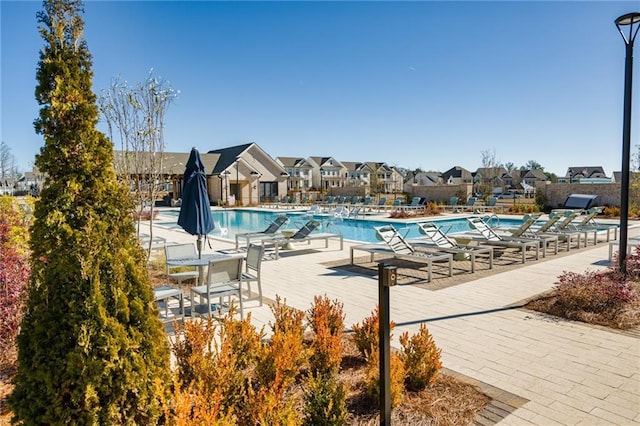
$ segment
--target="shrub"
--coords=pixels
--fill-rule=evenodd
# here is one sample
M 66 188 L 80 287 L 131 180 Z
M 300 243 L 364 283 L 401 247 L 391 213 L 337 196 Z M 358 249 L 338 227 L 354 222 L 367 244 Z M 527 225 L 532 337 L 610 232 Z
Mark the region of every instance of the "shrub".
M 402 402 L 403 398 L 405 375 L 405 369 L 402 360 L 397 352 L 391 352 L 390 355 L 390 397 L 392 407 L 396 407 Z M 365 381 L 365 385 L 367 392 L 371 398 L 377 401 L 380 397 L 380 380 L 379 349 L 376 347 L 367 359 L 367 371 Z
M 603 211 L 603 214 L 608 217 L 619 217 L 620 215 L 620 207 L 616 206 L 606 206 Z
M 369 358 L 373 349 L 377 349 L 379 345 L 379 306 L 376 306 L 371 316 L 364 319 L 361 324 L 354 324 L 352 327 L 354 334 L 354 340 L 360 352 L 365 358 Z M 390 330 L 394 330 L 395 324 L 392 320 L 390 324 Z
M 304 421 L 306 425 L 315 425 L 338 426 L 347 424 L 348 413 L 346 407 L 346 393 L 344 385 L 338 381 L 335 375 L 309 375 L 306 385 L 305 394 L 305 416 Z
M 438 372 L 442 366 L 440 359 L 441 349 L 438 349 L 426 326 L 421 324 L 419 332 L 411 336 L 406 332 L 401 335 L 399 340 L 402 347 L 401 357 L 406 371 L 406 378 L 405 383 L 408 389 L 418 391 L 435 382 Z
M 16 367 L 17 353 L 16 342 L 22 318 L 22 311 L 30 274 L 30 268 L 28 256 L 28 228 L 27 230 L 28 220 L 24 210 L 22 210 L 14 197 L 2 196 L 0 200 L 0 376 L 13 373 Z
M 573 312 L 580 311 L 595 313 L 608 313 L 613 316 L 622 308 L 624 304 L 634 300 L 637 296 L 628 282 L 615 279 L 609 272 L 589 272 L 582 274 L 571 272 L 565 272 L 559 278 L 556 288 L 557 300 L 555 306 L 565 312 L 571 318 Z
M 249 424 L 289 424 L 294 425 L 300 422 L 295 407 L 297 403 L 296 397 L 285 398 L 307 358 L 303 340 L 305 328 L 303 321 L 305 315 L 303 311 L 289 307 L 277 296 L 275 304 L 270 307 L 275 319 L 271 326 L 273 333 L 269 341 L 262 345 L 257 354 L 257 363 L 255 367 L 256 381 L 255 386 L 248 389 L 248 399 L 244 410 Z
M 251 324 L 251 313 L 243 320 L 234 320 L 235 311 L 233 307 L 224 317 L 218 318 L 220 325 L 216 325 L 213 318 L 183 323 L 182 328 L 184 339 L 176 342 L 173 348 L 178 368 L 175 373 L 173 398 L 175 409 L 169 414 L 178 421 L 191 419 L 193 423 L 224 424 L 224 420 L 233 417 L 242 418 L 243 408 L 247 403 L 250 373 L 261 345 L 262 332 L 258 332 Z
M 307 314 L 309 323 L 314 334 L 311 344 L 309 362 L 312 375 L 333 375 L 337 373 L 342 359 L 342 346 L 341 342 L 344 326 L 344 321 L 343 304 L 336 300 L 332 303 L 326 296 L 322 297 L 316 296 L 314 299 L 314 304 Z

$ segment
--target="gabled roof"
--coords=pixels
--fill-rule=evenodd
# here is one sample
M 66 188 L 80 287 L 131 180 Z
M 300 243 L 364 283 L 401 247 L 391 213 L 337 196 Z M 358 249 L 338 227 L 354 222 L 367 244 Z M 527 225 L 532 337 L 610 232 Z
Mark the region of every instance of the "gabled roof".
M 338 161 L 334 158 L 333 157 L 329 157 L 311 156 L 310 159 L 314 162 L 320 167 L 343 167 L 342 163 Z M 334 162 L 334 164 L 330 164 L 330 162 Z
M 604 169 L 600 166 L 583 166 L 577 167 L 569 167 L 566 174 L 567 178 L 571 177 L 572 179 L 576 177 L 585 177 L 589 178 L 606 177 Z
M 393 169 L 390 167 L 385 163 L 383 162 L 367 162 L 367 165 L 373 170 L 377 171 L 379 170 L 390 171 Z
M 278 161 L 285 167 L 293 168 L 312 167 L 307 161 L 306 159 L 297 157 L 277 157 L 276 160 Z
M 340 163 L 349 171 L 361 171 L 367 168 L 367 164 L 360 162 L 341 161 Z
M 471 180 L 472 176 L 470 171 L 458 166 L 456 166 L 442 173 L 442 177 L 445 182 L 451 177 L 456 178 L 460 178 L 464 180 Z
M 539 169 L 531 169 L 533 170 L 528 170 L 523 174 L 523 178 L 541 180 L 547 180 L 547 177 L 543 171 Z
M 212 172 L 213 175 L 219 174 L 231 166 L 241 154 L 248 150 L 252 146 L 256 144 L 250 143 L 248 144 L 238 145 L 236 146 L 208 151 L 209 154 L 219 154 L 219 159 Z
M 477 169 L 474 175 L 475 177 L 479 174 L 483 177 L 492 177 L 501 176 L 508 171 L 503 167 L 482 167 Z

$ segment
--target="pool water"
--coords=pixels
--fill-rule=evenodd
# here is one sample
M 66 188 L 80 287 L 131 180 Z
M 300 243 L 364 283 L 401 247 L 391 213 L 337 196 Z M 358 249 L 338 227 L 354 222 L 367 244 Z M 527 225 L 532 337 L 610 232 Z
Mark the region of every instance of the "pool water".
M 427 220 L 436 222 L 445 233 L 457 233 L 471 231 L 465 217 L 451 219 L 423 218 L 416 220 L 412 223 L 406 222 L 333 218 L 322 215 L 313 217 L 322 223 L 322 228 L 317 232 L 328 232 L 341 233 L 346 240 L 370 243 L 380 242 L 376 237 L 374 227 L 386 225 L 392 225 L 408 238 L 418 238 L 423 237 L 414 223 Z M 277 215 L 284 214 L 290 217 L 289 223 L 284 225 L 281 229 L 297 229 L 312 217 L 292 212 L 275 212 L 252 210 L 212 210 L 213 220 L 219 222 L 223 227 L 228 229 L 227 238 L 233 239 L 236 234 L 241 233 L 263 231 Z M 154 224 L 169 228 L 180 229 L 176 222 L 179 214 L 178 210 L 162 211 L 163 216 L 176 217 L 173 221 L 156 220 Z M 499 226 L 517 227 L 523 223 L 520 219 L 505 219 L 501 218 Z

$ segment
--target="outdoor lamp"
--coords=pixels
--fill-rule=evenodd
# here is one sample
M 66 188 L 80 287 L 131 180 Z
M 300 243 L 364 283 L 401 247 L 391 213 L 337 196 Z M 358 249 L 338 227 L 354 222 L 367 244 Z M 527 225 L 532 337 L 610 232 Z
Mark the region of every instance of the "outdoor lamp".
M 621 273 L 626 274 L 627 239 L 628 223 L 628 212 L 630 169 L 631 114 L 633 53 L 633 47 L 636 36 L 640 27 L 640 12 L 633 12 L 620 16 L 615 20 L 615 24 L 625 43 L 626 48 L 625 69 L 624 92 L 623 133 L 622 168 L 621 195 L 620 228 L 619 261 L 619 269 Z M 624 33 L 628 28 L 628 36 Z

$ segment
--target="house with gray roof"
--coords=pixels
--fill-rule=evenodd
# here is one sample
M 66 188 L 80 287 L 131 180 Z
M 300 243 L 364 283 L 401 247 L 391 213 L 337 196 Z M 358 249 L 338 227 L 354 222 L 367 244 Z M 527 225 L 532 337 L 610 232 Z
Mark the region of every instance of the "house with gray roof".
M 287 192 L 287 180 L 289 176 L 284 167 L 255 143 L 249 143 L 230 147 L 212 150 L 208 154 L 219 154 L 219 159 L 210 174 L 217 180 L 209 191 L 213 193 L 212 201 L 221 200 L 228 204 L 251 205 L 277 200 Z

